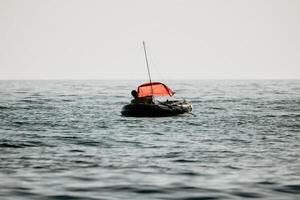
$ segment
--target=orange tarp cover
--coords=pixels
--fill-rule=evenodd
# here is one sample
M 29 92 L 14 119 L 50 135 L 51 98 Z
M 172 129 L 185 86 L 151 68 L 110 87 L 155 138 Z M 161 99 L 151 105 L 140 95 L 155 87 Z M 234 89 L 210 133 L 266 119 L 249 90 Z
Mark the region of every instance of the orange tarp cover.
M 150 83 L 145 83 L 139 86 L 137 91 L 138 93 L 138 97 L 153 96 L 170 96 L 174 95 L 174 92 L 164 84 L 159 82 L 148 82 Z

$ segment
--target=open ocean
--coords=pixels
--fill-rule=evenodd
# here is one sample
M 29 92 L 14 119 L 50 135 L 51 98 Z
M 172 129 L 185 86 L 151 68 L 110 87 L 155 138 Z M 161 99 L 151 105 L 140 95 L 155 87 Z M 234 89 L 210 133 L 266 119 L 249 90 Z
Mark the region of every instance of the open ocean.
M 142 81 L 117 80 L 113 81 L 62 81 L 0 81 L 0 200 L 88 200 L 105 199 L 109 200 L 126 199 L 134 200 L 155 199 L 177 200 L 248 199 L 266 199 L 271 200 L 300 199 L 300 80 L 193 80 L 169 81 L 165 83 L 174 90 L 178 99 L 185 99 L 193 103 L 193 112 L 196 116 L 189 114 L 174 117 L 152 118 L 142 118 L 122 117 L 120 113 L 122 106 L 131 100 L 130 92 Z

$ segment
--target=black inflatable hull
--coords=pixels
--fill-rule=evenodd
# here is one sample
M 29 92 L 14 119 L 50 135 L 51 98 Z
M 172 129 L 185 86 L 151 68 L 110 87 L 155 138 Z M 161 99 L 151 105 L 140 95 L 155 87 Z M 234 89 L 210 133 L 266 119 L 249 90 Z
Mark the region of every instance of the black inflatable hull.
M 192 107 L 190 104 L 186 103 L 181 103 L 180 105 L 162 104 L 131 104 L 125 105 L 122 109 L 121 113 L 123 116 L 142 117 L 161 117 L 172 116 L 191 112 L 192 111 Z

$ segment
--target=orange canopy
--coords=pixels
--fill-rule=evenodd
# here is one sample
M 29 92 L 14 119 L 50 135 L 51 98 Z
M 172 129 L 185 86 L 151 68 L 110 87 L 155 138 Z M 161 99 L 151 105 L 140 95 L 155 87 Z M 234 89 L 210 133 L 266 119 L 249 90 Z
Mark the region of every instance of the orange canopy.
M 137 91 L 138 93 L 138 97 L 153 96 L 173 96 L 174 94 L 174 92 L 164 84 L 159 82 L 148 82 L 150 83 L 145 83 L 139 86 Z

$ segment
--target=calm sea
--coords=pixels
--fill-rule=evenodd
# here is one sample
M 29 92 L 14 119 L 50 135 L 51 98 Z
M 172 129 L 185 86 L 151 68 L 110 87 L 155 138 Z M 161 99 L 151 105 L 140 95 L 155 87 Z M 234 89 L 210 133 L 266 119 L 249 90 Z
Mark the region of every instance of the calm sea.
M 300 199 L 300 80 L 290 80 L 212 81 L 166 81 L 168 85 L 175 90 L 178 99 L 186 99 L 194 105 L 193 115 L 188 114 L 174 117 L 152 118 L 134 118 L 122 117 L 120 113 L 122 106 L 131 101 L 130 92 L 142 81 L 132 81 L 121 80 L 117 81 L 0 81 L 0 200 L 62 200 L 131 199 L 135 200 L 150 199 L 167 199 L 184 200 L 213 199 Z

